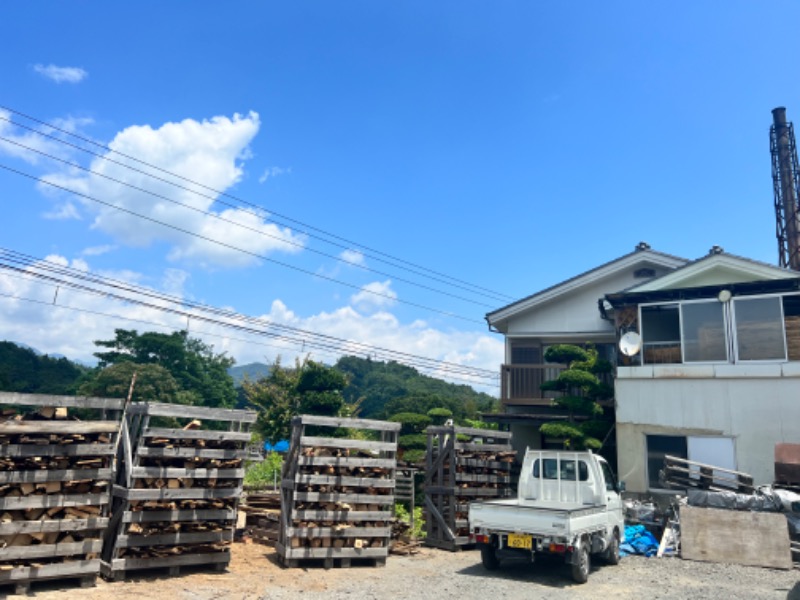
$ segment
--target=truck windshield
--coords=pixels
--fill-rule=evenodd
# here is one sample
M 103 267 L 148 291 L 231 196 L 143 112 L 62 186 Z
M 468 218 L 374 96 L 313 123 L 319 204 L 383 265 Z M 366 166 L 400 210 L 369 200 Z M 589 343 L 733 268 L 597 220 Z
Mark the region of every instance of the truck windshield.
M 572 460 L 564 460 L 560 461 L 554 458 L 546 458 L 542 460 L 538 459 L 534 461 L 533 468 L 533 477 L 539 478 L 542 467 L 539 463 L 544 462 L 542 478 L 547 479 L 559 479 L 559 470 L 561 480 L 569 480 L 574 481 L 576 477 L 575 469 L 576 461 Z M 579 481 L 588 481 L 588 469 L 587 464 L 583 461 L 577 461 Z

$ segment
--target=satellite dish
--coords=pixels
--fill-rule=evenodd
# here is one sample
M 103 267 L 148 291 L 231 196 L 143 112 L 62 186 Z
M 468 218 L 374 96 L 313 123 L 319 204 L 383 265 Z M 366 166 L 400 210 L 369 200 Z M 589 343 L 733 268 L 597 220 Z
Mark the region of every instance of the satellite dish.
M 619 341 L 619 350 L 626 356 L 634 356 L 641 350 L 641 337 L 636 331 L 630 331 L 622 335 Z

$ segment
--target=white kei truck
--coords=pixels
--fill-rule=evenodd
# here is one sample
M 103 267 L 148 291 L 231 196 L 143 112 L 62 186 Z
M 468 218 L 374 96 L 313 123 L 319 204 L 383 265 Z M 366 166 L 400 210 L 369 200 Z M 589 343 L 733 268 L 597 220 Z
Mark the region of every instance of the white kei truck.
M 621 495 L 625 485 L 617 483 L 609 465 L 603 458 L 589 451 L 573 452 L 526 449 L 516 498 L 469 503 L 469 533 L 480 549 L 483 566 L 489 570 L 497 570 L 503 557 L 524 555 L 533 561 L 538 554 L 560 554 L 571 567 L 572 578 L 578 583 L 586 583 L 591 567 L 590 555 L 601 556 L 608 564 L 618 564 L 620 543 L 625 530 Z

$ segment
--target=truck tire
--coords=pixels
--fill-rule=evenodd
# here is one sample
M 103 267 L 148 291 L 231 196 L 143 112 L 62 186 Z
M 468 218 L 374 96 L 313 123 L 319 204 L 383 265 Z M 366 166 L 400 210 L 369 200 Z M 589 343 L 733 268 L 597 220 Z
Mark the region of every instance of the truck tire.
M 486 570 L 493 571 L 498 569 L 500 565 L 500 562 L 497 556 L 495 548 L 489 544 L 481 544 L 480 548 L 481 554 L 481 560 L 483 565 Z
M 590 563 L 590 557 L 588 543 L 582 543 L 579 548 L 574 551 L 573 557 L 573 561 L 571 565 L 571 572 L 573 580 L 577 583 L 582 584 L 587 582 L 591 566 Z
M 610 565 L 618 565 L 620 561 L 620 545 L 619 534 L 615 531 L 613 534 L 612 539 L 604 555 L 605 561 Z

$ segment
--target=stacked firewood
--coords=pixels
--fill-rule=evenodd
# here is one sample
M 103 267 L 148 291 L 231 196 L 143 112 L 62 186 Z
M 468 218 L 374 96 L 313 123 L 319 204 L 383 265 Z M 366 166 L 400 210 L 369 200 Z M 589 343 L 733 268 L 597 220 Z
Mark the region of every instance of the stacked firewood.
M 470 543 L 468 516 L 469 502 L 510 496 L 512 491 L 511 470 L 516 454 L 510 447 L 511 433 L 451 426 L 449 427 L 428 427 L 428 450 L 426 458 L 425 503 L 426 525 L 426 544 L 454 551 Z
M 228 564 L 244 474 L 245 446 L 251 435 L 242 429 L 242 423 L 252 423 L 256 416 L 249 411 L 241 411 L 154 404 L 135 405 L 130 408 L 122 443 L 131 453 L 114 488 L 114 517 L 120 522 L 104 552 L 104 575 L 113 579 L 133 570 L 166 567 L 177 569 L 182 565 L 212 564 L 219 568 Z M 172 423 L 180 419 L 189 420 L 185 425 L 173 428 L 151 426 L 150 417 L 168 417 Z M 212 420 L 234 422 L 236 431 L 217 431 L 206 428 L 205 423 Z M 197 417 L 206 416 L 208 421 Z
M 62 577 L 95 577 L 100 567 L 99 556 L 106 527 L 115 439 L 119 426 L 118 419 L 101 418 L 96 420 L 87 419 L 98 408 L 104 411 L 121 409 L 122 401 L 115 400 L 16 394 L 0 392 L 0 403 L 7 402 L 14 405 L 0 408 L 0 585 L 14 581 L 25 591 L 32 581 Z M 75 409 L 82 409 L 83 420 L 74 416 Z
M 388 554 L 394 496 L 398 424 L 366 420 L 306 416 L 294 419 L 291 446 L 284 465 L 280 533 L 277 547 L 279 555 L 286 566 L 296 566 L 300 559 L 324 559 L 328 567 L 337 559 L 341 566 L 349 566 L 351 558 L 368 558 L 380 563 Z M 324 426 L 340 432 L 343 428 L 379 432 L 382 440 L 325 437 L 305 434 L 309 424 L 317 431 Z

